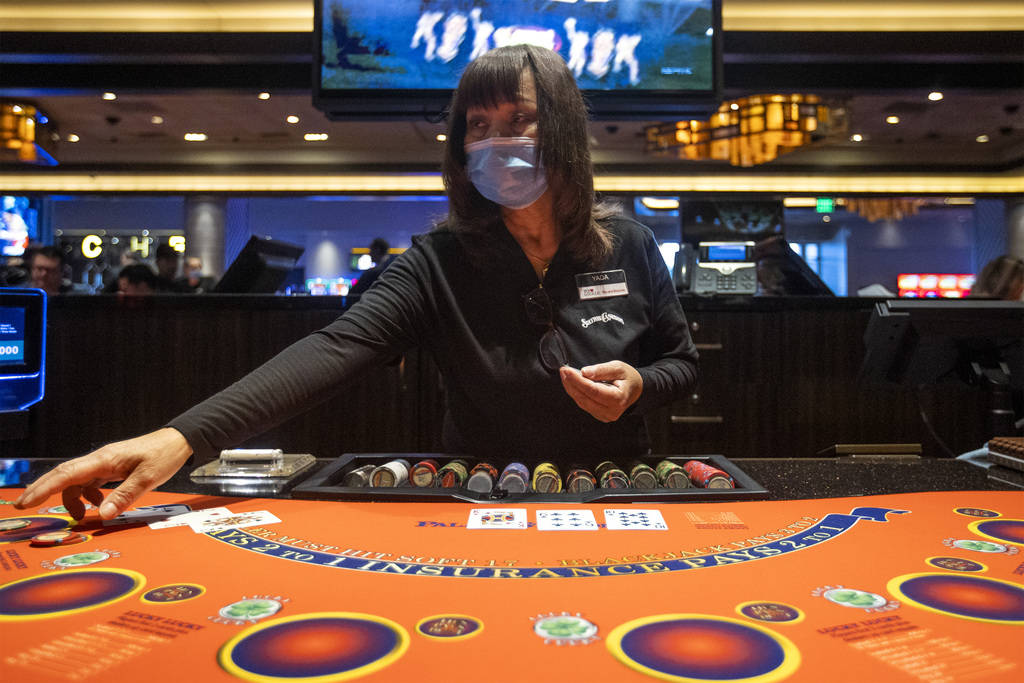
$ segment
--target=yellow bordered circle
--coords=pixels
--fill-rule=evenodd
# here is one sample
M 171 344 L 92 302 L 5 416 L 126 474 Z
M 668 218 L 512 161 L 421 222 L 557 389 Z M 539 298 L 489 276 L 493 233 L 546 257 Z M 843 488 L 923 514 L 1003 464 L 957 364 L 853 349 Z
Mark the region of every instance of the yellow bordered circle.
M 973 576 L 969 574 L 957 574 L 930 572 L 922 572 L 898 576 L 890 579 L 886 586 L 889 593 L 896 597 L 903 602 L 918 608 L 946 616 L 975 621 L 1005 625 L 1022 625 L 1024 622 L 995 619 L 965 615 L 933 607 L 920 602 L 909 597 L 901 590 L 901 585 L 909 580 L 922 577 L 946 577 Z M 1007 585 L 1024 591 L 1024 585 L 990 577 L 974 577 L 980 580 Z
M 989 571 L 989 567 L 983 563 L 962 558 L 955 558 L 947 556 L 933 556 L 925 559 L 926 564 L 935 568 L 947 571 L 953 571 L 971 574 L 985 572 Z M 959 560 L 973 564 L 978 565 L 980 569 L 956 569 L 938 564 L 935 561 L 950 559 Z
M 460 614 L 438 614 L 423 618 L 415 625 L 415 631 L 420 635 L 431 640 L 444 641 L 459 641 L 468 639 L 479 635 L 484 629 L 484 624 L 482 620 L 476 617 Z M 469 620 L 476 624 L 477 628 L 470 632 L 465 634 L 449 636 L 439 636 L 426 633 L 421 630 L 421 627 L 428 622 L 440 619 L 462 619 Z
M 1 591 L 17 584 L 39 580 L 50 577 L 65 577 L 78 573 L 111 573 L 124 575 L 132 579 L 134 583 L 130 589 L 122 594 L 101 602 L 81 607 L 29 615 L 14 615 L 0 614 L 0 622 L 34 620 L 75 614 L 99 608 L 127 598 L 136 593 L 145 586 L 146 580 L 144 575 L 134 570 L 113 568 L 92 568 L 85 567 L 78 569 L 69 569 L 56 573 L 43 574 L 16 580 L 0 586 Z
M 197 598 L 204 594 L 206 590 L 205 586 L 190 583 L 180 582 L 176 583 L 167 584 L 153 588 L 147 591 L 140 596 L 140 601 L 144 603 L 156 605 L 163 605 L 176 604 Z M 199 589 L 196 594 L 183 598 L 175 600 L 167 600 L 163 601 L 147 599 L 146 595 L 162 589 L 178 587 L 179 586 L 187 586 Z
M 280 683 L 285 680 L 299 683 L 328 683 L 355 679 L 383 669 L 403 656 L 410 644 L 410 637 L 407 631 L 399 624 L 386 618 L 371 614 L 350 612 L 317 612 L 289 616 L 254 625 L 240 632 L 225 643 L 220 649 L 217 657 L 221 666 L 231 674 L 248 681 L 263 683 Z M 301 677 L 280 677 L 257 674 L 249 671 L 235 664 L 231 657 L 233 650 L 244 639 L 260 631 L 287 623 L 325 618 L 365 620 L 381 624 L 392 630 L 398 637 L 398 641 L 393 649 L 385 655 L 363 666 L 347 671 L 324 675 Z
M 68 530 L 76 526 L 78 522 L 68 515 L 46 514 L 32 514 L 30 515 L 22 515 L 15 517 L 4 519 L 28 519 L 49 518 L 61 520 L 65 522 L 65 527 L 58 529 L 49 529 L 45 531 L 40 531 L 35 533 L 45 533 L 55 531 Z M 31 540 L 31 536 L 20 535 L 20 537 L 7 540 L 3 540 L 2 534 L 0 534 L 0 545 L 21 542 Z M 9 530 L 7 533 L 16 531 L 21 532 L 31 527 L 31 524 L 21 529 Z
M 759 623 L 778 625 L 786 625 L 799 623 L 805 620 L 805 613 L 798 608 L 792 605 L 778 601 L 764 600 L 757 600 L 741 603 L 735 607 L 735 611 L 741 616 Z M 742 612 L 744 608 L 762 604 L 779 605 L 787 609 L 793 610 L 797 615 L 794 619 L 782 621 L 776 621 L 769 619 L 759 619 Z
M 1018 522 L 1024 525 L 1024 520 L 1011 518 L 1000 517 L 996 518 L 980 519 L 968 524 L 968 530 L 977 535 L 1001 544 L 1006 544 L 1024 546 L 1024 541 L 1018 540 L 1011 540 L 991 535 L 979 530 L 979 527 L 984 523 L 997 520 L 1000 522 Z
M 800 651 L 791 640 L 757 623 L 733 618 L 707 614 L 687 613 L 689 614 L 664 614 L 638 618 L 615 627 L 606 638 L 606 645 L 613 657 L 635 671 L 663 680 L 681 683 L 706 683 L 710 680 L 750 683 L 770 683 L 783 680 L 791 675 L 799 668 L 801 661 Z M 718 621 L 736 625 L 757 631 L 773 640 L 783 650 L 783 660 L 776 668 L 764 674 L 737 679 L 719 678 L 714 679 L 679 676 L 651 668 L 635 660 L 624 651 L 621 645 L 622 639 L 630 632 L 645 625 L 689 619 Z
M 959 515 L 971 517 L 976 519 L 980 518 L 987 519 L 992 519 L 1001 518 L 1002 514 L 997 511 L 982 508 L 978 508 L 963 506 L 961 506 L 953 509 L 953 512 Z M 992 513 L 990 514 L 977 514 L 967 511 L 975 511 L 983 513 Z

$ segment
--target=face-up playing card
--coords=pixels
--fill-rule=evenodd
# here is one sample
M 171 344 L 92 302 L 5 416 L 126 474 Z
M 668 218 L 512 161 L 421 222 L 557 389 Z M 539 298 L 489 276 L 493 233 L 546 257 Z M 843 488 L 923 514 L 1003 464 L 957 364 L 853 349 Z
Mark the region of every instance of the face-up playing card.
M 667 530 L 668 528 L 659 510 L 633 509 L 604 509 L 606 528 L 610 530 Z
M 537 529 L 543 531 L 570 530 L 598 530 L 597 522 L 592 511 L 588 509 L 579 510 L 571 509 L 564 509 L 560 510 L 537 510 Z
M 217 516 L 193 521 L 188 525 L 197 533 L 211 533 L 233 528 L 240 528 L 268 524 L 278 523 L 282 521 L 269 511 L 254 511 L 250 512 L 236 513 L 225 516 Z
M 193 521 L 197 521 L 227 516 L 233 514 L 227 507 L 217 507 L 193 511 L 182 514 L 163 520 L 150 523 L 149 526 L 152 529 L 161 529 L 182 526 L 189 526 Z
M 127 511 L 111 519 L 102 521 L 103 527 L 112 526 L 151 523 L 189 512 L 191 510 L 190 506 L 183 504 L 173 504 L 161 506 L 148 506 Z
M 467 524 L 467 529 L 527 529 L 526 511 L 524 508 L 474 508 L 470 512 Z

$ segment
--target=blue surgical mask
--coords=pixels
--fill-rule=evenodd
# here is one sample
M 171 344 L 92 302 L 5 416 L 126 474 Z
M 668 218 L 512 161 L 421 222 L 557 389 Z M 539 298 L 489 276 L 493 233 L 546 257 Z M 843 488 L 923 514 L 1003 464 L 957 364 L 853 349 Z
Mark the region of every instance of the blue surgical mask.
M 485 198 L 509 209 L 521 209 L 533 204 L 547 189 L 546 173 L 537 159 L 536 140 L 526 137 L 497 137 L 489 138 L 466 145 L 467 169 L 471 182 Z

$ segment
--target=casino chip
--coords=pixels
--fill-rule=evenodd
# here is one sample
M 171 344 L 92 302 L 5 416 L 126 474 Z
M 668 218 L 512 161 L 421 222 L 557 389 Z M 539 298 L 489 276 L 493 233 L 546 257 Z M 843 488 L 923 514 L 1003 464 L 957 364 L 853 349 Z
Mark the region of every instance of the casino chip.
M 49 547 L 75 544 L 86 541 L 88 537 L 80 533 L 64 530 L 60 531 L 46 532 L 32 537 L 31 542 L 33 545 Z
M 0 520 L 0 531 L 7 531 L 20 529 L 30 525 L 32 521 L 25 519 L 7 519 L 3 520 Z

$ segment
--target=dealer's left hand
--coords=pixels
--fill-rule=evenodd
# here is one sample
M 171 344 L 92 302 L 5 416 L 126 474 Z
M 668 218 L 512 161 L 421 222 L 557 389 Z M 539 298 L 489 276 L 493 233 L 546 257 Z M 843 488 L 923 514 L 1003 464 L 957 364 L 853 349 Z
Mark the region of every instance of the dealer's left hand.
M 620 361 L 611 361 L 585 367 L 579 370 L 566 366 L 560 367 L 560 376 L 564 389 L 580 408 L 602 422 L 614 422 L 642 395 L 643 381 L 637 370 L 628 364 Z

